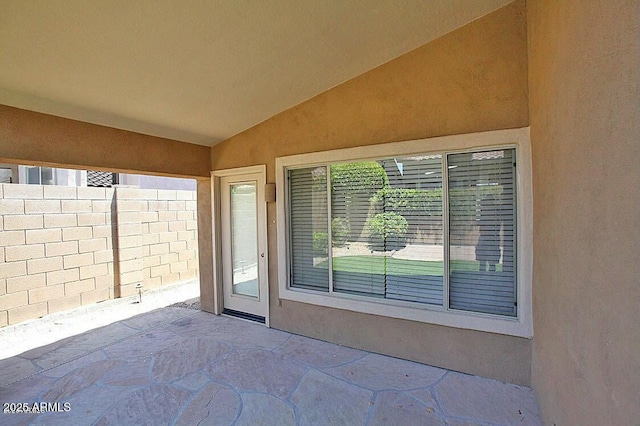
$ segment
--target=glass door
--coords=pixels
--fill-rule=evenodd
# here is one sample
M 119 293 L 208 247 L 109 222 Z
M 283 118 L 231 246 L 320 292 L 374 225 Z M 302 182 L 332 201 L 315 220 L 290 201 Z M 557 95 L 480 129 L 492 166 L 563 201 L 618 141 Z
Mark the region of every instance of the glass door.
M 264 194 L 261 174 L 246 174 L 224 177 L 220 179 L 221 199 L 221 234 L 223 293 L 223 312 L 264 323 L 268 312 L 268 289 L 266 277 L 266 243 L 263 232 L 266 228 L 266 221 L 264 205 Z

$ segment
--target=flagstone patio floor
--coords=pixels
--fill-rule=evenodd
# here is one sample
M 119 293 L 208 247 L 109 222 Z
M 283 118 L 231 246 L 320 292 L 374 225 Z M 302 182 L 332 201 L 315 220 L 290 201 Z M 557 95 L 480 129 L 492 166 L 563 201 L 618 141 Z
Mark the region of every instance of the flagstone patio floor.
M 203 425 L 208 424 L 337 425 L 540 425 L 532 389 L 344 347 L 280 331 L 238 319 L 218 316 L 183 307 L 165 307 L 120 321 L 0 360 L 0 401 L 3 405 L 0 424 L 71 425 L 121 425 L 148 424 Z M 51 404 L 41 413 L 6 413 L 42 402 Z

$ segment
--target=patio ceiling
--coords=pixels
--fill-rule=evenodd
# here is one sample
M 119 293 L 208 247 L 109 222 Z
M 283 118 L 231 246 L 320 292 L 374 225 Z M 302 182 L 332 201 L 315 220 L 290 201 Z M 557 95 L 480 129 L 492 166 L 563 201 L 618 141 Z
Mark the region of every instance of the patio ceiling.
M 316 95 L 443 35 L 506 4 L 512 0 L 439 0 L 399 2 L 388 0 L 314 1 L 285 0 L 155 1 L 96 1 L 4 0 L 0 5 L 0 103 L 16 107 L 161 137 L 212 146 Z

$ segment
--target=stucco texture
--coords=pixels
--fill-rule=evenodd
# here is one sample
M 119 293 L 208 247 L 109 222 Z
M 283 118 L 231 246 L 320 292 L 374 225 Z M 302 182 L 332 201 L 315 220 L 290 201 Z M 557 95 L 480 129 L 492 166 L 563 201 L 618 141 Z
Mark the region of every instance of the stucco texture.
M 82 122 L 6 106 L 0 104 L 0 162 L 42 165 L 73 168 L 102 170 L 125 173 L 137 173 L 181 177 L 209 177 L 210 169 L 210 148 Z
M 640 420 L 640 252 L 640 151 L 638 81 L 638 1 L 582 1 L 532 0 L 527 3 L 529 46 L 530 99 L 534 205 L 534 327 L 532 376 L 544 424 L 637 425 Z
M 214 170 L 261 164 L 267 164 L 267 182 L 275 181 L 275 158 L 280 156 L 430 137 L 529 126 L 525 2 L 518 1 L 415 50 L 332 89 L 212 148 L 212 163 Z M 324 308 L 283 300 L 278 304 L 278 262 L 285 262 L 276 256 L 276 205 L 270 202 L 268 209 L 269 280 L 271 291 L 270 319 L 272 327 L 451 369 L 521 384 L 530 384 L 530 339 L 458 329 Z

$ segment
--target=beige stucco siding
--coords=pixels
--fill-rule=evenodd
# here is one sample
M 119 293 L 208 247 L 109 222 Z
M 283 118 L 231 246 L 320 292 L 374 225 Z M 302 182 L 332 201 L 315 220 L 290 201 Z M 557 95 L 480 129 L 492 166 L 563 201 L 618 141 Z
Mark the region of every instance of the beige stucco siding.
M 528 1 L 531 137 L 533 161 L 534 221 L 534 327 L 532 377 L 544 424 L 637 425 L 640 420 L 640 218 L 640 152 L 638 76 L 638 1 L 564 1 Z
M 430 137 L 528 126 L 527 57 L 524 1 L 518 1 L 422 47 L 328 91 L 214 147 L 212 151 L 213 169 L 224 169 L 266 163 L 268 182 L 275 182 L 275 159 L 280 156 Z M 271 202 L 268 206 L 269 279 L 271 291 L 271 326 L 301 334 L 452 369 L 522 384 L 530 384 L 530 339 L 459 329 L 313 306 L 278 299 L 278 262 L 285 262 L 276 256 L 276 207 Z
M 257 164 L 267 164 L 267 181 L 273 181 L 275 174 L 274 163 L 275 157 L 350 147 L 498 129 L 526 127 L 528 122 L 527 58 L 526 53 L 526 27 L 523 1 L 519 1 L 489 15 L 305 102 L 215 146 L 212 151 L 212 163 L 215 170 Z
M 0 105 L 0 162 L 58 166 L 63 167 L 149 174 L 182 177 L 209 177 L 210 167 L 210 148 L 126 131 Z

